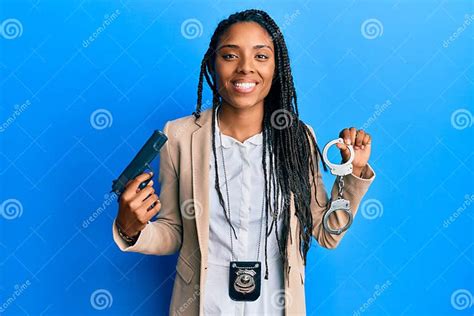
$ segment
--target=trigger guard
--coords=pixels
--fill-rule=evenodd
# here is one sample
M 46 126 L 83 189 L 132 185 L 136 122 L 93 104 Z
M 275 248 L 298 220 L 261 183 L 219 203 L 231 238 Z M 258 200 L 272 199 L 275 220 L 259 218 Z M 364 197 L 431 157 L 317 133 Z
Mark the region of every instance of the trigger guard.
M 327 232 L 332 234 L 339 235 L 348 229 L 351 225 L 353 221 L 353 215 L 350 208 L 350 201 L 343 199 L 338 199 L 331 202 L 330 207 L 325 213 L 323 220 L 323 224 L 324 228 Z M 334 229 L 329 225 L 329 217 L 332 213 L 337 211 L 342 211 L 347 214 L 349 219 L 346 225 L 342 228 Z
M 140 183 L 139 187 L 137 187 L 141 190 L 145 188 L 152 179 L 154 177 L 150 177 L 150 178 Z M 145 165 L 145 169 L 142 171 L 145 172 L 147 170 L 151 171 L 154 174 L 153 170 L 149 164 L 147 162 Z
M 333 175 L 342 176 L 352 173 L 353 165 L 352 167 L 352 162 L 354 158 L 355 155 L 354 150 L 352 145 L 347 145 L 348 149 L 349 147 L 350 155 L 348 161 L 343 164 L 334 164 L 330 162 L 327 156 L 329 148 L 333 145 L 339 143 L 343 144 L 344 142 L 342 138 L 338 138 L 331 141 L 326 144 L 323 150 L 323 158 L 326 163 L 329 167 L 331 172 Z

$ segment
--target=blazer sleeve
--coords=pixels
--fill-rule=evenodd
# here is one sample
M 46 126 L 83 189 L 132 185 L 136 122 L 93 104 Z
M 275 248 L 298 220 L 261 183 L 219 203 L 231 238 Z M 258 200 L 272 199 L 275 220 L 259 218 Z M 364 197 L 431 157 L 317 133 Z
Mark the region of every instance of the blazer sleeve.
M 348 230 L 338 235 L 331 234 L 326 231 L 323 226 L 323 219 L 325 212 L 329 207 L 329 201 L 320 170 L 320 158 L 316 151 L 311 144 L 313 154 L 313 158 L 316 163 L 314 172 L 316 176 L 316 189 L 312 180 L 312 175 L 310 172 L 311 194 L 311 208 L 313 223 L 313 229 L 312 234 L 321 246 L 330 249 L 335 249 L 343 237 Z M 351 174 L 344 176 L 344 186 L 343 197 L 350 201 L 351 210 L 354 220 L 358 210 L 359 204 L 374 180 L 376 175 L 369 163 L 361 177 Z M 331 227 L 340 227 L 347 223 L 347 215 L 342 212 L 333 212 L 329 218 L 329 223 Z M 331 195 L 332 199 L 336 199 L 338 194 L 338 185 L 335 179 L 331 191 Z M 317 141 L 314 131 L 311 126 L 307 125 L 316 141 Z M 315 193 L 317 197 L 317 203 L 315 199 Z
M 180 249 L 182 242 L 182 222 L 179 205 L 179 181 L 177 173 L 172 160 L 173 141 L 169 136 L 169 122 L 167 122 L 164 127 L 163 133 L 168 136 L 168 141 L 164 144 L 159 153 L 160 158 L 159 169 L 159 181 L 161 189 L 159 196 L 162 205 L 160 211 L 157 215 L 157 219 L 153 222 L 149 221 L 145 227 L 141 232 L 137 241 L 133 246 L 129 246 L 119 235 L 114 220 L 112 229 L 113 231 L 113 238 L 118 247 L 125 252 L 136 252 L 145 254 L 162 255 L 167 255 L 175 253 Z

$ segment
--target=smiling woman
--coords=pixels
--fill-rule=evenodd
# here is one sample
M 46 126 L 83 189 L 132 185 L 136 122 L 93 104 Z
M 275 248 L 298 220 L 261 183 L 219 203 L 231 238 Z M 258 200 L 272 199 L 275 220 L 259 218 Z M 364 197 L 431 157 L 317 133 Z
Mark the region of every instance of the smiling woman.
M 274 49 L 272 40 L 266 30 L 257 23 L 253 22 L 243 22 L 232 25 L 225 34 L 217 50 L 215 62 L 215 69 L 217 76 L 217 84 L 219 88 L 219 93 L 227 102 L 231 103 L 238 109 L 242 111 L 252 107 L 256 104 L 261 103 L 268 94 L 270 90 L 275 71 Z M 229 115 L 223 115 L 224 120 Z M 234 130 L 238 130 L 237 126 Z
M 276 315 L 305 314 L 305 293 L 304 286 L 306 258 L 313 236 L 322 247 L 335 248 L 345 234 L 333 235 L 322 228 L 322 218 L 328 207 L 328 198 L 319 167 L 320 161 L 326 171 L 313 129 L 299 118 L 296 94 L 287 50 L 283 35 L 274 21 L 266 12 L 259 10 L 248 10 L 234 13 L 218 24 L 201 64 L 196 110 L 192 115 L 168 122 L 163 131 L 169 138 L 160 153 L 161 204 L 149 209 L 149 205 L 158 198 L 150 186 L 142 192 L 136 191 L 137 182 L 132 182 L 127 199 L 122 201 L 116 223 L 120 231 L 114 225 L 114 238 L 122 250 L 162 255 L 180 251 L 170 313 L 190 314 L 231 314 L 238 310 L 240 314 L 267 314 Z M 368 164 L 371 138 L 368 134 L 351 128 L 342 130 L 339 136 L 346 140 L 339 147 L 343 161 L 347 161 L 349 150 L 347 145 L 354 145 L 353 173 L 344 178 L 344 198 L 349 200 L 354 217 L 360 202 L 375 177 L 373 170 Z M 203 83 L 205 78 L 213 94 L 213 107 L 201 113 Z M 331 227 L 343 226 L 347 216 L 338 210 L 329 217 Z M 336 181 L 332 186 L 331 198 L 337 197 L 338 189 Z M 160 215 L 155 222 L 147 222 L 157 211 Z M 265 263 L 260 262 L 261 252 L 265 257 Z M 148 178 L 142 174 L 138 181 Z

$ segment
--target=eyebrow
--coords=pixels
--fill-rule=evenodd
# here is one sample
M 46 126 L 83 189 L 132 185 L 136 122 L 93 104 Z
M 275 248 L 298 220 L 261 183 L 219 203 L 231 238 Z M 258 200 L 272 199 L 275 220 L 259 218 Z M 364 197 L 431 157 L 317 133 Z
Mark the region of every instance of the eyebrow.
M 226 44 L 221 46 L 216 50 L 218 51 L 222 49 L 223 48 L 227 48 L 225 47 L 238 49 L 241 47 L 235 44 Z M 257 44 L 259 45 L 254 45 L 253 48 L 256 49 L 265 48 L 269 48 L 272 52 L 273 50 L 270 46 L 263 44 Z

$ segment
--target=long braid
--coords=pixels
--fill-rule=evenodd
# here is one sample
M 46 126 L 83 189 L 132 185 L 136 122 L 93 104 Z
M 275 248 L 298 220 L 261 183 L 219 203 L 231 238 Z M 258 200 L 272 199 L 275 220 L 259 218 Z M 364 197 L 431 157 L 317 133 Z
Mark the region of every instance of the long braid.
M 268 280 L 268 261 L 267 256 L 268 256 L 267 252 L 268 223 L 269 201 L 271 201 L 270 190 L 269 186 L 271 186 L 271 182 L 268 181 L 267 176 L 267 165 L 266 161 L 267 151 L 266 145 L 269 141 L 268 136 L 269 131 L 265 127 L 266 123 L 265 123 L 268 118 L 268 112 L 264 106 L 264 116 L 262 124 L 263 126 L 262 130 L 263 138 L 263 147 L 262 162 L 264 173 L 264 188 L 266 197 L 265 200 L 265 245 L 264 249 L 265 259 L 265 263 L 266 269 L 264 278 Z M 270 161 L 270 166 L 269 171 L 273 170 L 272 168 L 271 159 Z M 270 175 L 271 178 L 271 172 Z
M 216 177 L 215 178 L 215 188 L 217 191 L 220 203 L 223 208 L 225 216 L 227 220 L 233 231 L 235 237 L 237 240 L 237 235 L 233 226 L 227 214 L 223 198 L 222 193 L 220 190 L 219 178 L 217 161 L 215 141 L 215 113 L 217 110 L 218 105 L 219 107 L 219 102 L 218 98 L 216 94 L 215 93 L 213 98 L 212 119 L 212 146 L 214 157 Z
M 271 35 L 274 44 L 276 72 L 271 89 L 264 102 L 264 117 L 262 122 L 263 142 L 262 166 L 264 171 L 266 199 L 265 204 L 265 224 L 266 228 L 265 239 L 265 262 L 266 268 L 265 279 L 268 279 L 267 246 L 267 239 L 271 233 L 275 223 L 275 233 L 280 253 L 288 268 L 288 256 L 287 241 L 293 242 L 290 223 L 290 201 L 293 194 L 296 215 L 299 222 L 300 243 L 299 248 L 306 266 L 306 258 L 312 238 L 313 224 L 310 205 L 312 188 L 315 188 L 315 201 L 321 206 L 317 198 L 317 188 L 314 167 L 319 171 L 319 160 L 323 165 L 323 169 L 327 171 L 320 149 L 308 127 L 299 118 L 296 93 L 286 44 L 279 28 L 273 19 L 265 11 L 252 9 L 235 13 L 219 23 L 211 38 L 210 44 L 202 61 L 198 87 L 198 93 L 196 109 L 193 114 L 197 120 L 201 115 L 203 82 L 205 77 L 207 82 L 213 93 L 212 124 L 212 146 L 216 171 L 215 186 L 221 206 L 230 225 L 234 229 L 226 213 L 222 195 L 220 190 L 215 142 L 215 112 L 221 102 L 213 67 L 217 47 L 221 37 L 232 24 L 240 22 L 257 22 Z M 275 128 L 274 115 L 284 111 L 291 123 L 283 129 Z M 277 218 L 273 218 L 269 228 L 269 211 L 270 207 L 282 220 L 282 236 L 278 235 L 278 223 Z M 284 202 L 279 206 L 280 196 Z M 273 208 L 269 204 L 273 198 Z M 267 165 L 270 172 L 267 176 Z M 269 155 L 269 164 L 266 163 Z

